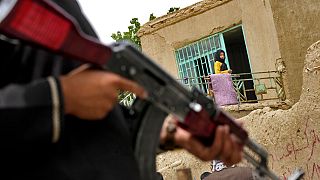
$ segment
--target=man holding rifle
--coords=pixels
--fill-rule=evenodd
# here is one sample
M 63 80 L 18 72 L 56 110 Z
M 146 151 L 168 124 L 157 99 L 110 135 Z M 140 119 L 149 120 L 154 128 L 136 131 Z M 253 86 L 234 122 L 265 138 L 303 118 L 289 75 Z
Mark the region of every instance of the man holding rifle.
M 0 34 L 0 52 L 1 56 L 0 67 L 0 128 L 2 147 L 1 159 L 3 176 L 12 179 L 30 178 L 35 179 L 139 179 L 139 173 L 134 155 L 130 127 L 130 115 L 126 109 L 117 104 L 117 95 L 118 89 L 131 91 L 141 98 L 145 98 L 148 96 L 144 89 L 134 82 L 113 73 L 92 69 L 88 65 L 79 63 L 74 60 L 68 59 L 28 45 Z M 242 147 L 237 143 L 237 139 L 229 131 L 229 126 L 219 126 L 216 131 L 214 142 L 210 147 L 204 146 L 189 133 L 177 126 L 173 134 L 169 135 L 166 130 L 169 123 L 165 122 L 159 141 L 164 145 L 169 136 L 174 141 L 176 145 L 186 149 L 201 159 L 207 161 L 218 158 L 230 165 L 239 162 L 242 157 Z M 96 38 L 96 34 L 82 13 L 79 6 L 75 0 L 54 0 L 53 2 L 60 6 L 76 19 L 82 30 L 88 35 Z

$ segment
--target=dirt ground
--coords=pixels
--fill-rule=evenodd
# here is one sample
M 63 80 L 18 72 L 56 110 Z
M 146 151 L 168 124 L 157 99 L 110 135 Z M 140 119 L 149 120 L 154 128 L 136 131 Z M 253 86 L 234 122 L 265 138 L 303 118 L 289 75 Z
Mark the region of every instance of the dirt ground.
M 259 144 L 265 147 L 269 154 L 269 167 L 284 180 L 296 167 L 300 167 L 305 171 L 305 175 L 304 179 L 320 179 L 320 89 L 320 41 L 310 46 L 307 52 L 303 70 L 303 80 L 302 93 L 298 102 L 289 109 L 285 110 L 274 110 L 269 107 L 252 111 L 250 114 L 240 119 L 245 122 L 245 127 L 248 131 L 251 138 L 256 140 Z M 210 164 L 207 162 L 203 162 L 186 152 L 181 150 L 164 153 L 157 156 L 157 170 L 163 174 L 165 180 L 172 180 L 176 179 L 176 172 L 178 169 L 191 168 L 193 179 L 199 179 L 201 173 L 210 170 Z

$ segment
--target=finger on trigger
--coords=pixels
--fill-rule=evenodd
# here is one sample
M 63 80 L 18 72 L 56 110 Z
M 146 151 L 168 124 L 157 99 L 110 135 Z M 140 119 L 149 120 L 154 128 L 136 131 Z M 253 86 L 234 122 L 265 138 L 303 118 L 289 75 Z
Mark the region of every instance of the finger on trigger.
M 130 80 L 122 78 L 119 78 L 119 81 L 117 82 L 120 89 L 129 91 L 135 94 L 139 97 L 144 99 L 148 97 L 148 94 L 147 93 L 141 86 L 134 82 Z

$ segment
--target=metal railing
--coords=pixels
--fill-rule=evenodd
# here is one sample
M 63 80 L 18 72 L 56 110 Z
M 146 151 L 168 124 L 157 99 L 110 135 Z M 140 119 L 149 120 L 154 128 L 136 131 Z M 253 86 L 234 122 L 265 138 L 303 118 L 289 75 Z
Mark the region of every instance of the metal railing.
M 265 72 L 243 73 L 236 74 L 232 74 L 231 76 L 234 88 L 236 92 L 239 103 L 252 102 L 264 101 L 271 100 L 283 101 L 286 99 L 283 84 L 282 78 L 281 74 L 277 71 L 267 71 Z M 211 83 L 210 76 L 204 76 L 200 77 L 186 77 L 182 79 L 176 79 L 188 88 L 196 87 L 197 88 L 208 96 L 214 98 L 214 94 L 212 90 L 210 85 Z M 132 93 L 128 93 L 119 103 L 126 106 L 131 106 L 136 96 Z
M 277 71 L 267 71 L 265 72 L 243 73 L 236 74 L 232 74 L 231 76 L 234 88 L 237 94 L 238 101 L 241 103 L 248 102 L 255 102 L 260 101 L 273 100 L 284 101 L 286 97 L 284 91 L 282 78 L 281 74 Z M 191 77 L 187 77 L 182 79 L 178 79 L 182 84 L 189 88 L 196 87 L 204 93 L 210 97 L 214 97 L 213 91 L 212 93 L 210 76 L 203 76 L 195 78 Z
M 241 102 L 264 101 L 267 100 L 275 100 L 284 101 L 286 97 L 285 96 L 283 85 L 282 77 L 280 73 L 276 71 L 268 71 L 266 72 L 245 73 L 237 74 L 236 73 L 236 77 L 233 77 L 233 83 L 238 96 L 238 100 Z M 256 98 L 256 100 L 249 99 L 246 95 L 247 95 L 247 92 L 251 92 L 255 94 Z M 245 84 L 247 82 L 253 82 L 252 87 L 246 87 Z

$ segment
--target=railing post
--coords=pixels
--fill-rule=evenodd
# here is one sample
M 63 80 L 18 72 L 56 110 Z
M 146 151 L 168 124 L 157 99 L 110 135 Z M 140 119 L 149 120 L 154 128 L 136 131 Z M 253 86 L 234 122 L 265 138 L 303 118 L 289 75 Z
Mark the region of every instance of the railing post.
M 286 98 L 285 91 L 284 90 L 283 79 L 282 72 L 278 71 L 277 70 L 277 74 L 279 75 L 279 81 L 280 91 L 278 96 L 279 100 L 280 98 L 283 102 Z

